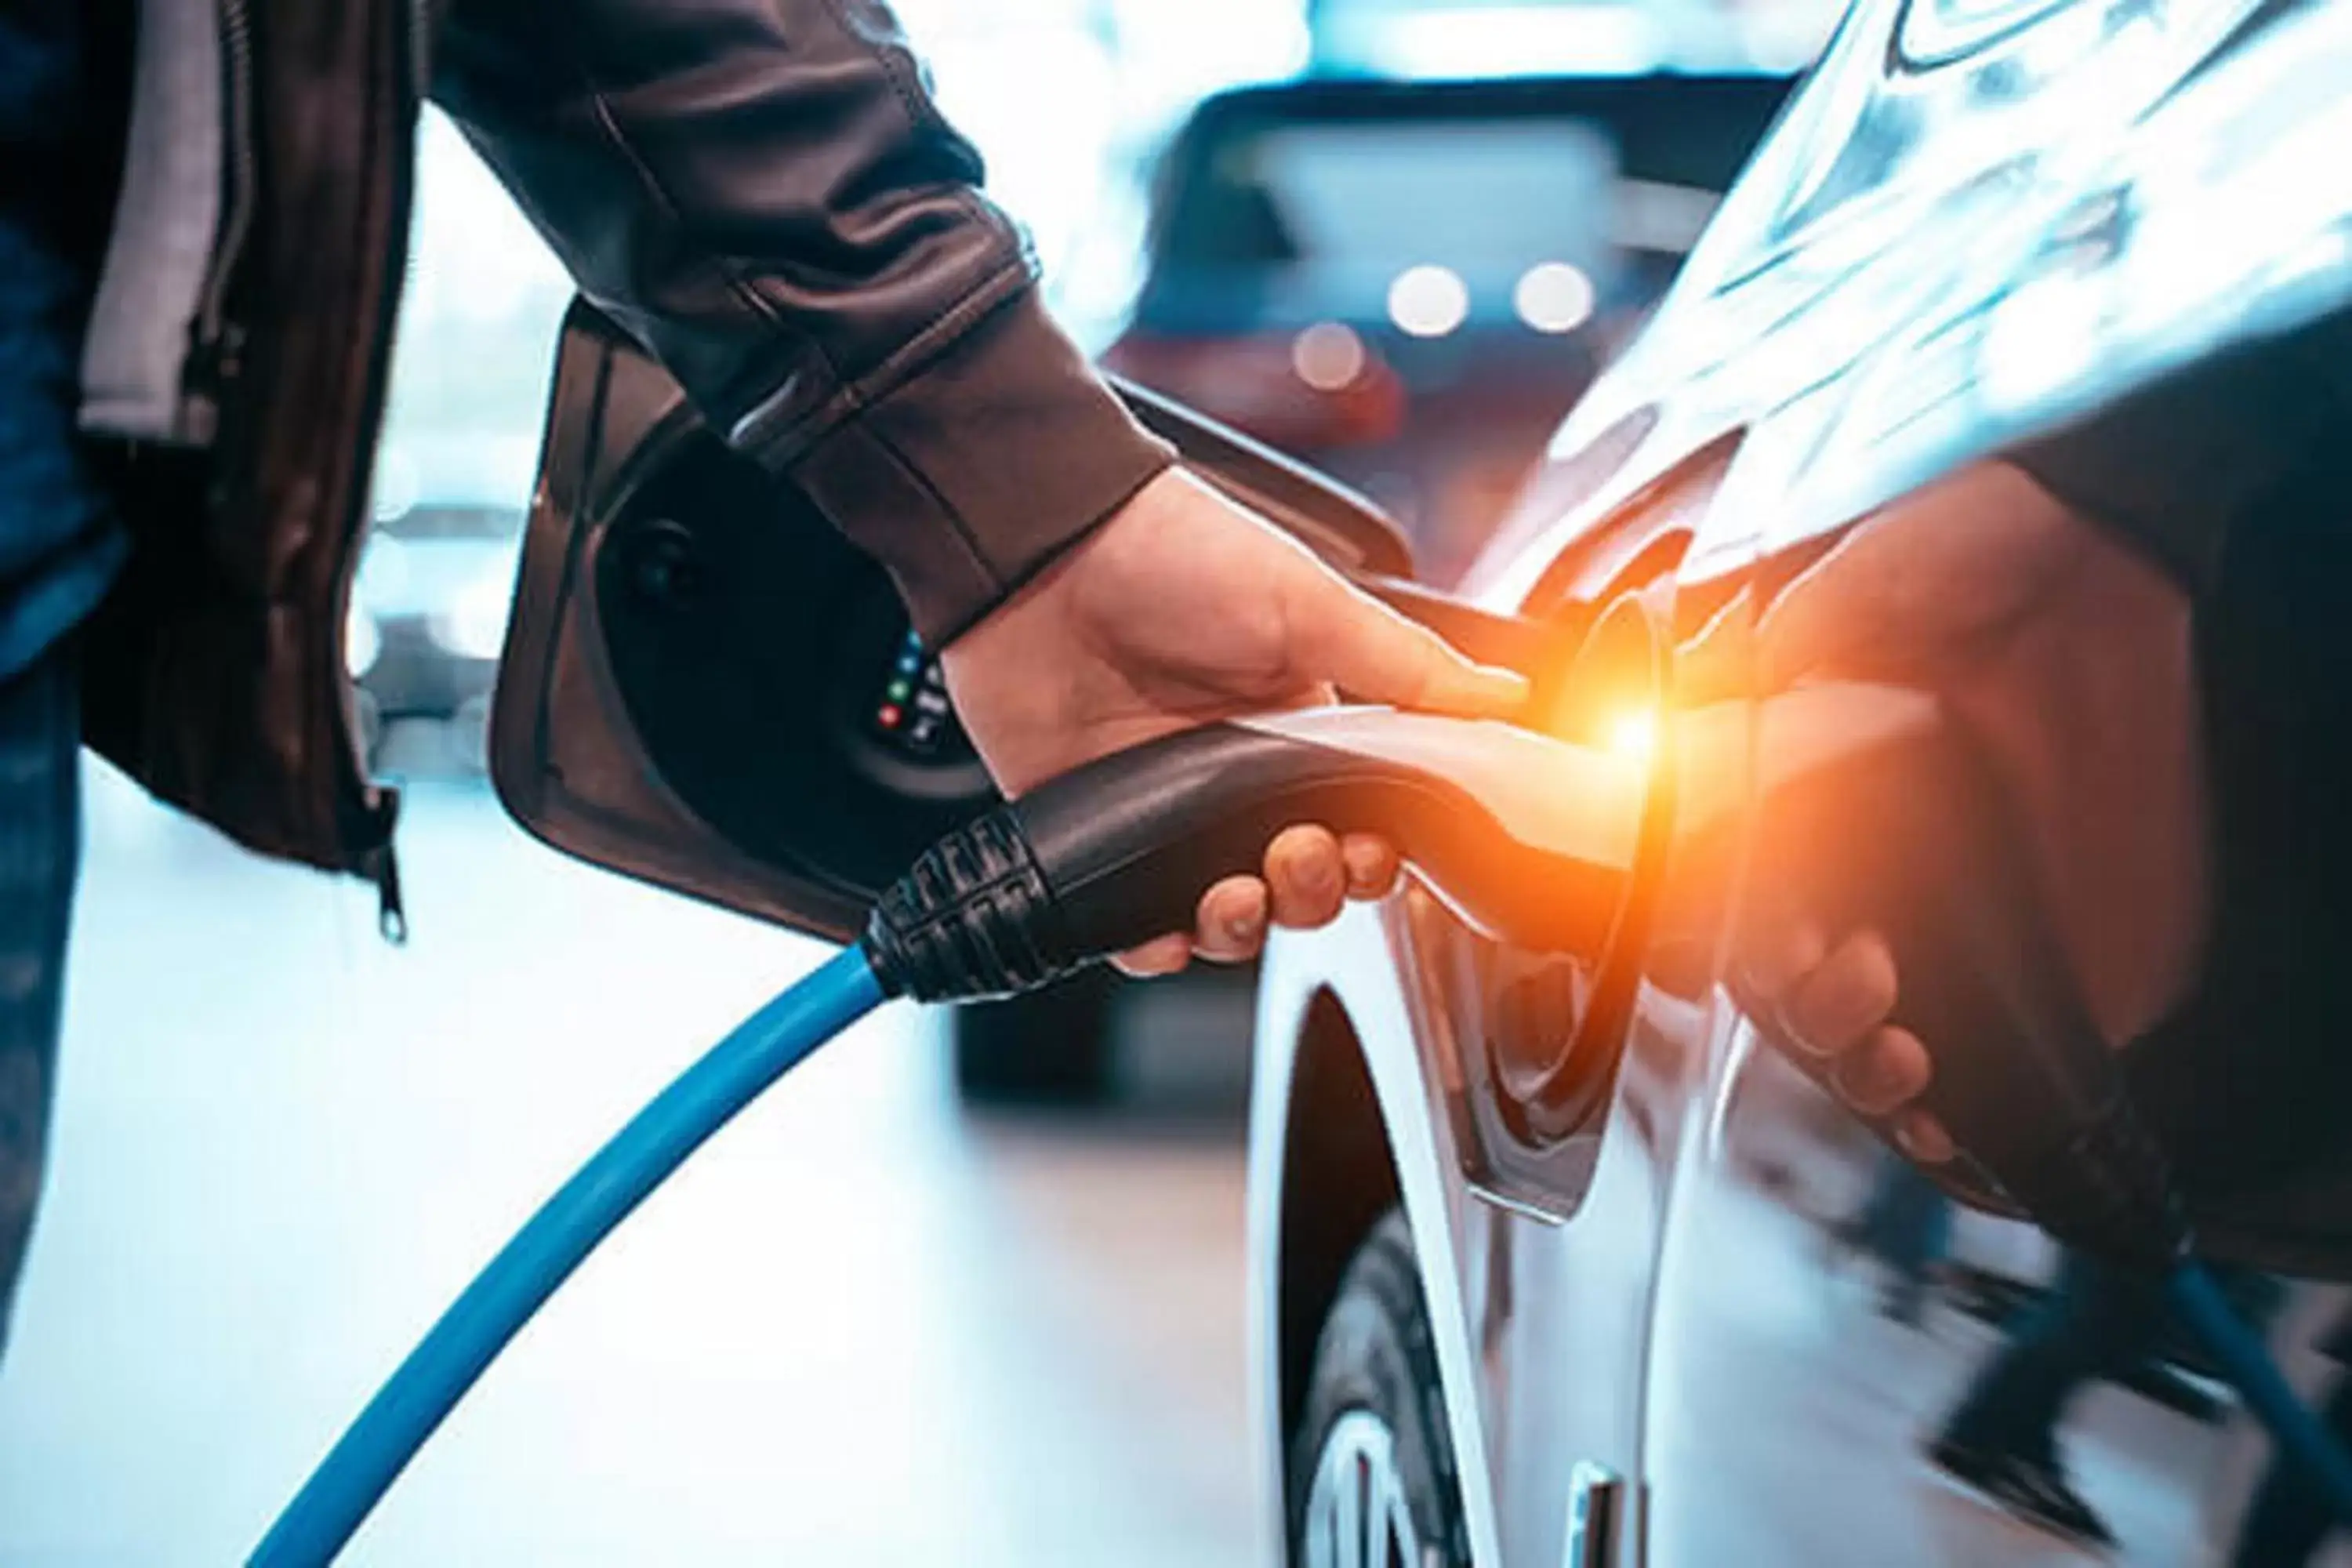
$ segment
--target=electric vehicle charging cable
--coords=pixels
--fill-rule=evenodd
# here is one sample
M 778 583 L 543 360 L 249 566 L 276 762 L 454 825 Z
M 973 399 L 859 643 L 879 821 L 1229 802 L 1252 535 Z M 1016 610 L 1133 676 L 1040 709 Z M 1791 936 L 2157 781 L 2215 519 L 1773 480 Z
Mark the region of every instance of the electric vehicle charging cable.
M 257 1568 L 305 1568 L 331 1562 L 435 1430 L 520 1329 L 610 1232 L 721 1127 L 800 1062 L 890 997 L 954 1001 L 1024 991 L 1168 931 L 1186 929 L 1200 892 L 1223 877 L 1255 869 L 1267 840 L 1294 821 L 1381 833 L 1471 924 L 1537 951 L 1596 953 L 1606 944 L 1646 837 L 1649 766 L 1498 723 L 1336 708 L 1205 727 L 1097 761 L 945 837 L 877 904 L 863 938 L 748 1018 L 641 1110 L 533 1215 L 436 1323 L 331 1450 L 247 1560 Z M 2279 1442 L 2352 1524 L 2352 1459 L 2286 1385 L 2263 1346 L 2187 1252 L 2185 1226 L 2161 1221 L 2128 1250 L 2169 1258 L 2168 1293 Z M 2032 1185 L 2067 1213 L 2175 1215 L 2160 1159 L 2143 1156 L 2126 1100 L 2109 1093 L 2087 1121 L 2068 1104 L 2041 1143 L 2001 1145 Z M 1964 1150 L 1973 1129 L 1942 1110 Z
M 501 1351 L 605 1237 L 711 1136 L 793 1068 L 887 999 L 862 948 L 852 945 L 751 1015 L 647 1104 L 542 1205 L 450 1306 L 344 1433 L 248 1560 L 257 1565 L 330 1563 L 416 1453 Z

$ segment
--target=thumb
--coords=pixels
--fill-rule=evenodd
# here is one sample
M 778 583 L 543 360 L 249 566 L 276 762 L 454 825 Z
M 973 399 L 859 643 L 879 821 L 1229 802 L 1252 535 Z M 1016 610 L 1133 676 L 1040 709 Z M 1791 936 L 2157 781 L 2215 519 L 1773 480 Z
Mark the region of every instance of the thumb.
M 1409 619 L 1328 573 L 1292 605 L 1288 631 L 1295 672 L 1307 679 L 1333 684 L 1352 700 L 1470 718 L 1515 717 L 1528 700 L 1529 682 L 1514 671 L 1472 662 L 1430 629 Z

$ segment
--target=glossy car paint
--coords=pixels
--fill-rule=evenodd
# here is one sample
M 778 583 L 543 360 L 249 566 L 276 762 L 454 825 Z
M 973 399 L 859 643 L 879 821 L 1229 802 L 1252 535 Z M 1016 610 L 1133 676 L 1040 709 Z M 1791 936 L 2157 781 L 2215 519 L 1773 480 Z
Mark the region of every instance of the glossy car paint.
M 2070 1561 L 2079 1550 L 1933 1479 L 1919 1447 L 1976 1371 L 2014 1342 L 2020 1305 L 2082 1290 L 2030 1225 L 1947 1209 L 1944 1273 L 1916 1329 L 1874 1309 L 1864 1263 L 1838 1237 L 1895 1170 L 1866 1134 L 1760 1041 L 1721 987 L 1664 984 L 1655 950 L 1597 1110 L 1540 1150 L 1512 1149 L 1493 1111 L 1496 1058 L 1562 1021 L 1526 1004 L 1540 962 L 1498 952 L 1412 890 L 1319 933 L 1277 940 L 1262 984 L 1251 1136 L 1251 1310 L 1270 1543 L 1282 1540 L 1283 1458 L 1335 1252 L 1391 1192 L 1407 1212 L 1420 1255 L 1474 1560 L 1483 1564 L 1560 1563 L 1580 1464 L 1633 1479 L 1644 1498 L 1615 1545 L 1620 1564 Z M 2180 5 L 1864 0 L 1719 215 L 1653 325 L 1570 416 L 1521 507 L 1470 579 L 1484 604 L 1538 613 L 1643 595 L 1671 637 L 1688 635 L 1759 556 L 1832 538 L 1874 507 L 2222 345 L 2289 327 L 2352 296 L 2352 7 L 2198 0 Z M 2071 1474 L 2137 1563 L 2225 1561 L 2270 1448 L 2188 1354 L 2152 1349 L 2128 1367 L 2081 1379 L 2058 1437 Z M 2336 1369 L 2313 1350 L 2342 1310 L 2340 1289 L 2242 1277 L 2299 1384 L 2315 1392 Z M 1729 900 L 1685 917 L 1686 932 L 1730 919 Z

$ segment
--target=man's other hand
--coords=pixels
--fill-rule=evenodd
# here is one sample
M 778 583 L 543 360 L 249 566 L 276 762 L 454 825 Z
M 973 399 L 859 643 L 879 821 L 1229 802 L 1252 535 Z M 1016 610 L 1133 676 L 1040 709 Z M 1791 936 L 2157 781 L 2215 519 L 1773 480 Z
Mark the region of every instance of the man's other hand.
M 947 647 L 942 665 L 961 717 L 992 775 L 1010 796 L 1094 758 L 1190 727 L 1238 715 L 1349 699 L 1472 717 L 1508 716 L 1526 700 L 1519 676 L 1471 664 L 1437 637 L 1356 590 L 1297 542 L 1229 502 L 1181 469 L 1169 469 L 1007 603 Z M 1238 962 L 1258 952 L 1269 923 L 1310 928 L 1335 919 L 1346 897 L 1381 897 L 1399 873 L 1396 850 L 1381 838 L 1301 822 L 1268 844 L 1260 877 L 1229 877 L 1203 892 L 1193 931 L 1171 933 L 1121 957 L 1129 973 L 1164 973 L 1182 968 L 1192 956 Z
M 2011 464 L 1990 461 L 1970 467 L 1865 519 L 1761 608 L 1738 602 L 1676 659 L 1677 700 L 1696 704 L 1747 698 L 1761 700 L 1757 767 L 1769 773 L 1779 735 L 1770 717 L 1774 698 L 1815 683 L 1860 682 L 1932 694 L 1981 755 L 2023 837 L 2019 846 L 2071 979 L 2103 1037 L 2120 1048 L 2176 1006 L 2197 973 L 2209 912 L 2202 746 L 2187 595 L 2148 558 Z M 1929 958 L 1896 951 L 1881 931 L 1827 927 L 1806 909 L 1808 871 L 1792 853 L 1768 887 L 1752 886 L 1734 934 L 1736 992 L 1768 1036 L 1825 1064 L 1842 1098 L 1857 1110 L 1890 1119 L 1899 1142 L 1924 1162 L 1951 1157 L 1948 1131 L 1912 1104 L 1931 1084 L 1935 1052 L 1984 1044 L 1923 1037 L 1894 1023 L 1906 973 Z M 1774 809 L 1767 798 L 1756 837 L 1776 838 Z

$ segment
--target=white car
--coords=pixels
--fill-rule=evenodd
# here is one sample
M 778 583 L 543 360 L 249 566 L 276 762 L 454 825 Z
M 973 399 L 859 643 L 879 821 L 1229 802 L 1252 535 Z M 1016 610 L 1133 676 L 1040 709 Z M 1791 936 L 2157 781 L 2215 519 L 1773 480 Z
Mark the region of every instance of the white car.
M 1586 965 L 1498 947 L 1415 888 L 1317 933 L 1276 938 L 1261 984 L 1252 1107 L 1249 1259 L 1268 1538 L 1301 1564 L 1778 1565 L 2038 1563 L 2302 1563 L 2329 1526 L 2147 1282 L 1948 1194 L 1898 1158 L 1763 1038 L 1717 940 L 1696 982 L 1660 937 Z M 2189 444 L 2220 437 L 2141 408 L 2339 323 L 2352 284 L 2352 12 L 2343 5 L 1864 0 L 1734 191 L 1647 331 L 1570 416 L 1523 503 L 1471 577 L 1480 605 L 1580 628 L 1632 605 L 1652 625 L 1663 701 L 1685 637 L 1756 656 L 1758 606 L 1833 549 L 1874 546 L 1931 598 L 1999 520 L 1929 510 L 1866 542 L 1853 521 L 2037 437 L 2120 411 Z M 2248 1205 L 2205 1226 L 2233 1298 L 2339 1436 L 2352 1428 L 2343 1381 L 2345 1108 L 2341 1076 L 2304 1086 L 2310 1114 L 2275 1134 L 2317 1162 L 2265 1172 L 2257 1148 L 2293 1092 L 2256 1092 L 2251 1063 L 2208 1100 L 2246 1099 L 2244 1117 L 2214 1116 L 2216 1184 Z M 2341 801 L 2347 778 L 2343 655 L 2243 654 L 2266 617 L 2338 626 L 2352 602 L 2343 531 L 2263 517 L 2292 543 L 2198 617 L 2203 700 L 2245 709 L 2246 666 L 2318 683 L 2303 785 Z M 2116 817 L 2152 779 L 2185 685 L 2126 684 L 2114 708 L 2063 689 L 2015 721 L 2047 745 L 2120 756 Z M 2202 999 L 2242 984 L 2292 1024 L 2334 1017 L 2242 957 L 2261 921 L 2226 850 Z M 1749 891 L 1699 912 L 1717 939 L 1737 931 L 1775 891 L 1766 868 L 1806 826 L 1763 798 L 1772 736 L 1764 714 L 1751 780 L 1699 782 L 1748 795 Z M 2101 853 L 2097 823 L 2075 822 L 2055 856 L 2078 888 L 2145 861 Z M 2126 1056 L 2160 1079 L 2174 1015 Z M 2215 724 L 2216 745 L 2266 743 L 2251 717 Z M 2320 837 L 2308 876 L 2341 876 Z

